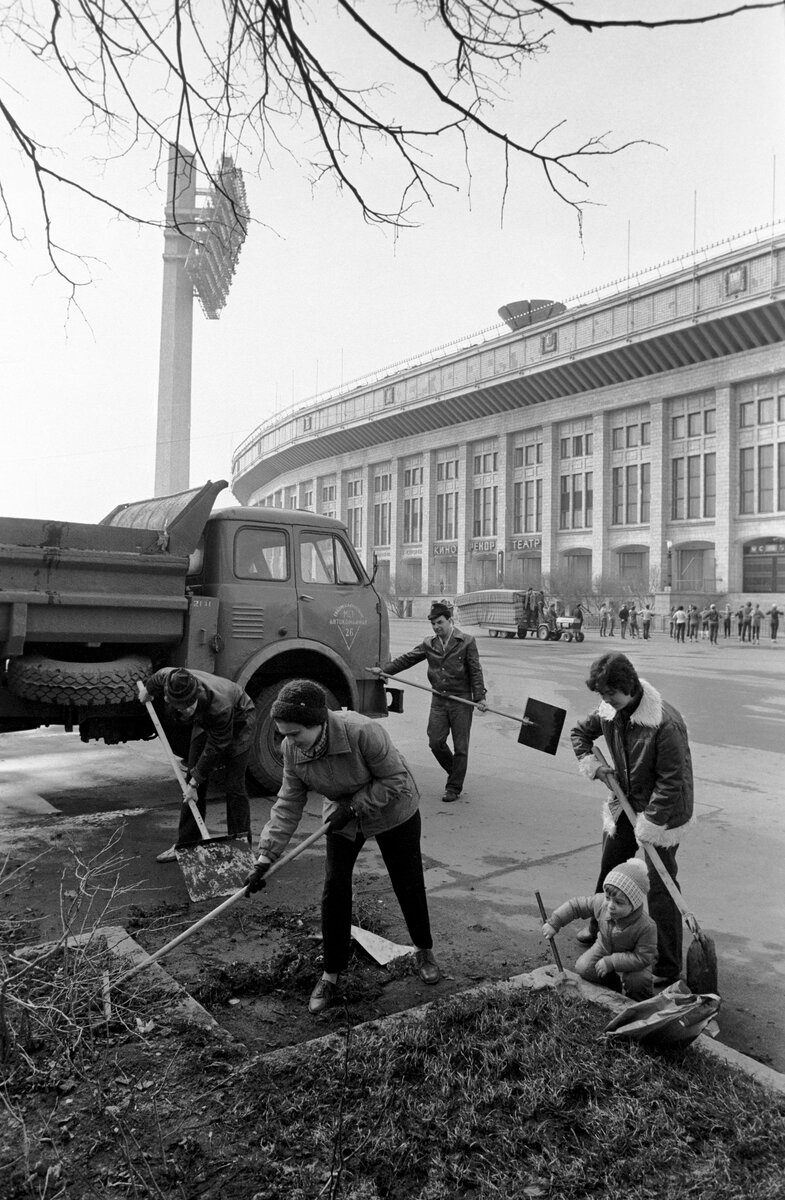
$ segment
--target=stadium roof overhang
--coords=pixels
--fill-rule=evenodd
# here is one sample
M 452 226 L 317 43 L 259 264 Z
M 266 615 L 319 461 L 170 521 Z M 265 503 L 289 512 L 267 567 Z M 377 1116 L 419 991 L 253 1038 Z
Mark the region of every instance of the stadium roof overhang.
M 498 412 L 509 411 L 677 370 L 785 341 L 785 301 L 774 300 L 713 319 L 702 319 L 655 336 L 642 335 L 603 351 L 577 352 L 570 360 L 530 369 L 481 386 L 423 400 L 390 412 L 292 443 L 254 463 L 233 481 L 233 490 L 240 500 L 284 474 L 324 459 L 368 449 L 392 441 L 445 429 Z

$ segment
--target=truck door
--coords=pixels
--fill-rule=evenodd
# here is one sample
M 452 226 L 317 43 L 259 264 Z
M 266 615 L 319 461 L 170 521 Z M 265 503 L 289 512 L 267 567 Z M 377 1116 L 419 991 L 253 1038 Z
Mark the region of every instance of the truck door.
M 248 657 L 264 646 L 297 636 L 297 602 L 290 530 L 273 525 L 248 524 L 236 527 L 231 545 L 231 573 L 226 573 L 222 585 L 222 629 L 225 645 L 222 672 L 233 679 Z
M 376 664 L 380 649 L 380 619 L 377 607 L 377 596 L 350 547 L 348 539 L 336 530 L 315 530 L 301 529 L 299 533 L 298 568 L 299 636 L 328 644 L 347 661 L 356 680 L 364 675 L 366 666 Z

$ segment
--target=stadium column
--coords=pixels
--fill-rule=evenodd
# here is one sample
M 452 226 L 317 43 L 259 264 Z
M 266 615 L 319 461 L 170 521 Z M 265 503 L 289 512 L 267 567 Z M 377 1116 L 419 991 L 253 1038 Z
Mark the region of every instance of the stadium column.
M 512 435 L 500 433 L 498 440 L 499 453 L 498 474 L 498 518 L 497 543 L 497 586 L 501 588 L 513 588 L 511 566 L 509 555 L 509 535 L 512 529 L 513 516 L 512 511 L 512 489 L 511 466 L 513 456 L 511 452 L 512 442 Z
M 668 442 L 665 435 L 666 405 L 662 400 L 655 400 L 649 404 L 650 436 L 650 513 L 649 536 L 649 573 L 655 584 L 655 591 L 662 592 L 667 581 L 667 563 L 666 530 L 668 516 L 665 506 L 665 499 L 669 492 L 667 485 L 665 451 Z
M 556 539 L 558 527 L 559 479 L 559 423 L 554 421 L 543 429 L 543 479 L 541 568 L 543 579 L 559 566 L 556 549 Z
M 435 509 L 435 503 L 432 503 L 433 489 L 435 453 L 425 450 L 422 456 L 423 477 L 422 482 L 421 544 L 422 548 L 421 569 L 421 587 L 424 595 L 430 595 L 434 590 L 438 593 L 438 579 L 433 579 L 434 572 L 432 557 L 432 549 L 434 538 L 434 530 L 433 526 Z
M 593 507 L 592 520 L 592 578 L 606 577 L 611 573 L 608 533 L 610 521 L 611 493 L 611 475 L 610 456 L 608 452 L 608 417 L 604 411 L 596 412 L 593 417 L 592 434 Z
M 732 410 L 732 388 L 724 383 L 715 388 L 716 413 L 715 460 L 715 560 L 716 588 L 718 592 L 741 591 L 743 584 L 743 568 L 741 547 L 733 550 L 735 562 L 731 560 L 733 517 L 730 480 L 738 476 L 732 468 L 734 460 L 738 460 L 738 424 L 731 419 Z
M 468 547 L 473 532 L 472 525 L 473 518 L 472 463 L 473 456 L 472 445 L 469 441 L 460 447 L 458 458 L 459 463 L 457 527 L 458 549 L 456 596 L 472 590 L 473 584 L 471 577 L 471 560 Z
M 404 492 L 403 485 L 403 460 L 396 456 L 391 458 L 391 481 L 390 530 L 390 584 L 398 595 L 398 585 L 401 581 L 401 570 L 403 563 L 402 549 Z

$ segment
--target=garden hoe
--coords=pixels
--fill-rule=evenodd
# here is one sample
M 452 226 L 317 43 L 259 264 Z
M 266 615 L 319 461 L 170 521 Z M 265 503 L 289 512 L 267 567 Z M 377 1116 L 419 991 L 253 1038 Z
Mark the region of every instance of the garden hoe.
M 513 720 L 520 725 L 518 739 L 519 743 L 552 755 L 556 754 L 566 714 L 565 710 L 542 701 L 528 698 L 523 718 L 519 718 L 513 714 L 485 706 L 485 711 Z M 440 692 L 396 675 L 394 679 L 404 684 L 443 698 L 467 705 L 476 709 L 478 703 L 468 699 Z M 382 673 L 382 678 L 389 678 Z
M 254 855 L 246 841 L 229 836 L 211 837 L 196 804 L 189 799 L 188 804 L 203 840 L 199 843 L 176 845 L 175 853 L 191 901 L 200 901 L 232 894 L 241 886 L 255 865 Z M 184 797 L 187 784 L 182 768 L 172 750 L 152 702 L 145 700 L 145 705 L 155 728 L 160 742 L 165 750 Z M 144 693 L 144 684 L 137 682 L 140 698 Z
M 686 966 L 686 982 L 694 994 L 718 993 L 717 957 L 715 945 L 712 939 L 702 932 L 694 915 L 688 909 L 679 891 L 667 871 L 657 848 L 650 843 L 642 842 L 641 846 L 653 864 L 674 903 L 678 908 L 693 938 L 687 953 Z M 609 785 L 631 824 L 635 828 L 636 814 L 616 779 L 612 778 Z M 600 750 L 596 745 L 592 751 L 597 760 L 605 767 L 611 767 Z

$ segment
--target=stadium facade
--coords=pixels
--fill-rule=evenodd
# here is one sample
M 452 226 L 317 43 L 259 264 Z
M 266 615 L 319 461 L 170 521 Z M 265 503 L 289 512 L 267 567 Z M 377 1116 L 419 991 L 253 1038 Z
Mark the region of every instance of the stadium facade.
M 780 226 L 745 235 L 562 305 L 536 300 L 500 310 L 508 322 L 476 338 L 291 410 L 254 430 L 233 455 L 232 487 L 242 503 L 310 509 L 344 519 L 365 563 L 378 559 L 380 577 L 402 596 L 452 595 L 488 587 L 520 588 L 567 577 L 589 592 L 594 580 L 647 580 L 654 594 L 782 600 L 785 596 L 785 230 Z

